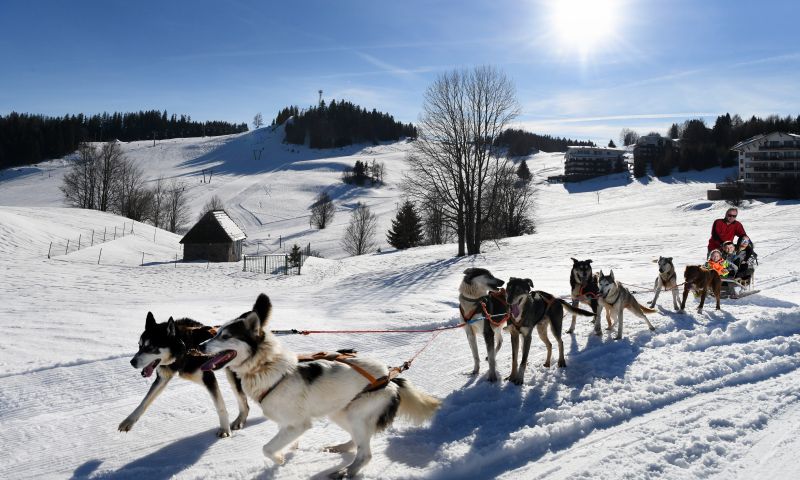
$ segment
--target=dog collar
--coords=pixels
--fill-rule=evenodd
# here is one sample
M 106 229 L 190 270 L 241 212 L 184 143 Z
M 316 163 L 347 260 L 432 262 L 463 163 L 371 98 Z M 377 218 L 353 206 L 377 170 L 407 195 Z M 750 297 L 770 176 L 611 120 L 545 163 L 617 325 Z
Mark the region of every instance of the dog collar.
M 268 395 L 287 377 L 288 373 L 286 374 L 285 374 L 276 382 L 270 387 L 259 397 L 258 402 L 260 405 Z
M 479 303 L 482 297 L 480 298 L 473 298 L 467 297 L 460 293 L 459 296 L 459 300 L 460 300 L 471 303 Z
M 621 292 L 620 291 L 619 287 L 617 285 L 617 293 L 616 297 L 612 300 L 608 300 L 608 298 L 607 296 L 603 297 L 605 298 L 607 303 L 611 304 L 615 303 L 617 299 L 618 299 Z

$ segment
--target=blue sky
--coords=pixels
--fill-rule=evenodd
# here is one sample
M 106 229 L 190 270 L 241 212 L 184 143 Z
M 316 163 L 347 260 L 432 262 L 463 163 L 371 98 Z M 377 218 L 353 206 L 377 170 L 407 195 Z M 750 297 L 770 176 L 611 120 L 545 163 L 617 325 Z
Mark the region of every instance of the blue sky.
M 521 109 L 518 124 L 536 132 L 608 142 L 624 127 L 664 132 L 671 123 L 701 116 L 711 120 L 719 113 L 729 112 L 743 115 L 800 114 L 800 2 L 792 1 L 585 0 L 473 1 L 241 1 L 81 2 L 4 0 L 0 5 L 0 114 L 16 111 L 54 115 L 159 109 L 188 114 L 197 120 L 217 119 L 249 123 L 258 111 L 269 122 L 281 107 L 292 104 L 304 107 L 315 103 L 321 88 L 325 99 L 346 99 L 363 106 L 388 112 L 404 122 L 417 121 L 425 90 L 439 74 L 451 69 L 486 64 L 497 66 L 514 81 Z

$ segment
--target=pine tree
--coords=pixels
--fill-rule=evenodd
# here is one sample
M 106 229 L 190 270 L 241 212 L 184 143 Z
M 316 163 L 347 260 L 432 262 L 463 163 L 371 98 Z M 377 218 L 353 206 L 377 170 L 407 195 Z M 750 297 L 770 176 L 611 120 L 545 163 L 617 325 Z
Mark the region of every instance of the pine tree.
M 527 182 L 531 180 L 532 175 L 527 165 L 526 159 L 519 164 L 518 170 L 517 168 L 516 174 L 520 179 Z
M 407 200 L 399 210 L 396 217 L 392 222 L 392 227 L 387 234 L 387 241 L 394 247 L 398 249 L 404 249 L 419 246 L 422 241 L 422 227 L 421 220 L 412 202 Z
M 611 148 L 616 148 L 616 146 L 614 142 L 613 143 L 613 139 L 611 139 L 608 144 L 608 147 Z
M 302 258 L 301 251 L 300 247 L 296 244 L 294 244 L 290 252 L 289 257 L 289 266 L 293 268 L 297 268 L 297 273 L 300 274 L 300 269 L 302 265 Z

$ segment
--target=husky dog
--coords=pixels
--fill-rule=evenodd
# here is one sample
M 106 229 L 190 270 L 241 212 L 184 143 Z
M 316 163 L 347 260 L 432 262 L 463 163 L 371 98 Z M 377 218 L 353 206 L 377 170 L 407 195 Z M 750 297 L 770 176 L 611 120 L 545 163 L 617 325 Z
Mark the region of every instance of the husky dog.
M 237 418 L 229 424 L 227 411 L 214 374 L 210 371 L 201 371 L 201 366 L 211 358 L 201 355 L 196 350 L 199 344 L 213 336 L 215 332 L 213 328 L 187 318 L 174 320 L 171 316 L 167 322 L 158 324 L 152 313 L 148 311 L 144 333 L 140 336 L 139 349 L 130 362 L 134 368 L 141 369 L 142 377 L 150 377 L 155 370 L 158 376 L 139 406 L 118 426 L 119 431 L 129 432 L 140 417 L 176 374 L 181 377 L 204 385 L 210 393 L 219 418 L 220 428 L 216 434 L 220 437 L 229 437 L 232 430 L 242 429 L 249 412 L 249 407 L 240 382 L 228 369 L 226 374 L 237 397 L 240 412 Z
M 498 292 L 504 281 L 496 278 L 487 270 L 482 268 L 469 268 L 463 271 L 464 276 L 459 287 L 459 305 L 462 321 L 468 322 L 477 315 L 483 315 L 479 302 L 486 302 L 487 312 L 491 315 L 507 313 L 507 306 L 501 295 L 499 299 L 489 293 Z M 488 381 L 493 382 L 497 381 L 496 364 L 496 354 L 502 344 L 502 325 L 481 319 L 467 325 L 464 330 L 466 334 L 473 357 L 474 363 L 472 375 L 478 375 L 480 368 L 480 364 L 476 336 L 482 332 L 485 342 L 489 366 Z
M 213 356 L 203 369 L 217 369 L 226 366 L 240 377 L 246 394 L 259 403 L 265 415 L 278 424 L 279 432 L 262 448 L 263 454 L 278 464 L 283 464 L 282 450 L 296 440 L 311 427 L 313 418 L 326 416 L 351 435 L 351 441 L 326 449 L 334 452 L 357 451 L 353 462 L 345 468 L 331 474 L 332 478 L 353 477 L 371 458 L 370 442 L 373 435 L 391 424 L 397 413 L 419 423 L 431 418 L 440 405 L 440 400 L 423 393 L 405 379 L 395 378 L 372 389 L 375 380 L 387 376 L 388 370 L 383 362 L 359 357 L 350 358 L 345 362 L 327 359 L 298 363 L 297 355 L 285 349 L 267 327 L 272 304 L 266 295 L 260 294 L 252 310 L 220 327 L 215 336 L 201 345 L 201 350 Z
M 626 308 L 637 316 L 644 319 L 648 327 L 651 331 L 656 330 L 643 313 L 654 313 L 657 311 L 641 306 L 629 290 L 618 283 L 614 278 L 613 269 L 606 277 L 601 270 L 598 279 L 598 285 L 600 292 L 600 300 L 596 320 L 596 326 L 600 323 L 600 314 L 604 306 L 607 309 L 606 314 L 608 325 L 608 330 L 612 329 L 611 318 L 612 314 L 616 317 L 617 331 L 616 340 L 622 339 L 623 319 L 623 313 Z
M 506 291 L 507 301 L 511 308 L 512 319 L 509 323 L 509 330 L 511 334 L 512 356 L 512 371 L 507 380 L 519 385 L 523 383 L 525 370 L 531 342 L 532 330 L 536 328 L 538 335 L 547 348 L 547 355 L 544 367 L 550 367 L 552 345 L 547 334 L 548 324 L 557 342 L 559 349 L 558 367 L 566 367 L 563 343 L 561 337 L 564 309 L 578 315 L 593 317 L 594 313 L 582 309 L 574 308 L 564 301 L 542 291 L 531 291 L 533 287 L 532 279 L 511 278 L 508 283 Z M 517 356 L 520 333 L 523 337 L 522 359 L 517 363 Z
M 721 279 L 716 271 L 702 267 L 698 265 L 690 265 L 685 268 L 684 276 L 685 282 L 680 311 L 684 311 L 687 298 L 690 291 L 700 292 L 700 303 L 697 311 L 701 313 L 707 295 L 710 288 L 716 299 L 716 310 L 720 310 L 720 301 Z
M 597 317 L 598 305 L 598 295 L 597 276 L 593 274 L 591 265 L 592 261 L 591 259 L 580 261 L 572 257 L 573 265 L 570 275 L 570 280 L 572 303 L 572 308 L 577 308 L 580 302 L 588 304 Z M 573 313 L 570 327 L 566 333 L 573 334 L 575 329 L 576 319 L 576 314 Z M 601 336 L 601 331 L 599 322 L 595 322 L 595 334 Z
M 680 310 L 678 300 L 677 277 L 675 269 L 672 261 L 672 257 L 659 257 L 658 263 L 659 267 L 659 274 L 655 281 L 654 288 L 654 298 L 649 304 L 649 308 L 654 308 L 658 297 L 662 288 L 671 291 L 673 299 L 673 306 L 676 311 Z

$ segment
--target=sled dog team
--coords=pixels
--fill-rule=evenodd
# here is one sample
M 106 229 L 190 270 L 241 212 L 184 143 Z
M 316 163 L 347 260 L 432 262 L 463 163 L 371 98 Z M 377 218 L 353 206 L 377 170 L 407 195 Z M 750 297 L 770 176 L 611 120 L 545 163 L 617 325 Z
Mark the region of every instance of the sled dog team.
M 243 428 L 249 412 L 247 396 L 260 405 L 265 416 L 278 425 L 278 433 L 261 448 L 264 455 L 279 465 L 285 461 L 282 452 L 311 427 L 313 418 L 326 417 L 350 434 L 347 442 L 323 448 L 327 452 L 340 453 L 355 451 L 355 457 L 349 465 L 330 474 L 331 479 L 354 477 L 371 459 L 371 439 L 374 434 L 388 427 L 398 415 L 418 424 L 432 418 L 442 401 L 423 392 L 403 378 L 392 378 L 384 363 L 343 350 L 309 356 L 299 356 L 283 347 L 268 327 L 272 306 L 269 298 L 261 293 L 251 310 L 217 328 L 207 326 L 187 318 L 157 323 L 152 313 L 148 312 L 144 331 L 140 337 L 138 350 L 130 362 L 146 378 L 156 372 L 156 379 L 139 405 L 117 428 L 128 432 L 174 376 L 178 376 L 204 385 L 212 398 L 219 420 L 218 437 L 227 437 L 235 430 Z M 593 274 L 590 260 L 580 261 L 574 259 L 570 276 L 571 304 L 546 292 L 535 290 L 532 280 L 511 277 L 507 283 L 493 276 L 488 269 L 466 268 L 459 289 L 459 305 L 474 363 L 472 374 L 479 374 L 480 364 L 476 338 L 482 333 L 485 341 L 489 368 L 487 380 L 497 381 L 496 354 L 502 344 L 502 330 L 506 327 L 510 333 L 512 349 L 512 368 L 508 380 L 518 385 L 523 383 L 533 330 L 547 347 L 545 367 L 551 366 L 552 346 L 547 333 L 549 327 L 558 345 L 558 367 L 566 367 L 561 329 L 565 311 L 573 315 L 568 333 L 574 333 L 577 315 L 594 318 L 594 332 L 600 336 L 600 315 L 604 307 L 609 331 L 614 317 L 617 325 L 616 339 L 621 339 L 624 309 L 644 319 L 651 331 L 655 329 L 644 314 L 656 311 L 640 305 L 627 289 L 615 280 L 613 272 Z M 696 271 L 687 266 L 682 311 L 690 288 L 702 291 L 701 310 L 708 287 L 713 289 L 719 306 L 719 277 L 698 266 Z M 672 290 L 674 308 L 678 309 L 675 271 L 670 258 L 660 257 L 654 297 L 649 306 L 654 306 L 661 289 Z M 237 399 L 240 414 L 231 423 L 213 371 L 224 369 Z M 578 308 L 579 303 L 586 303 L 592 311 Z M 522 353 L 518 358 L 520 335 L 522 339 Z M 500 289 L 505 283 L 504 296 Z

